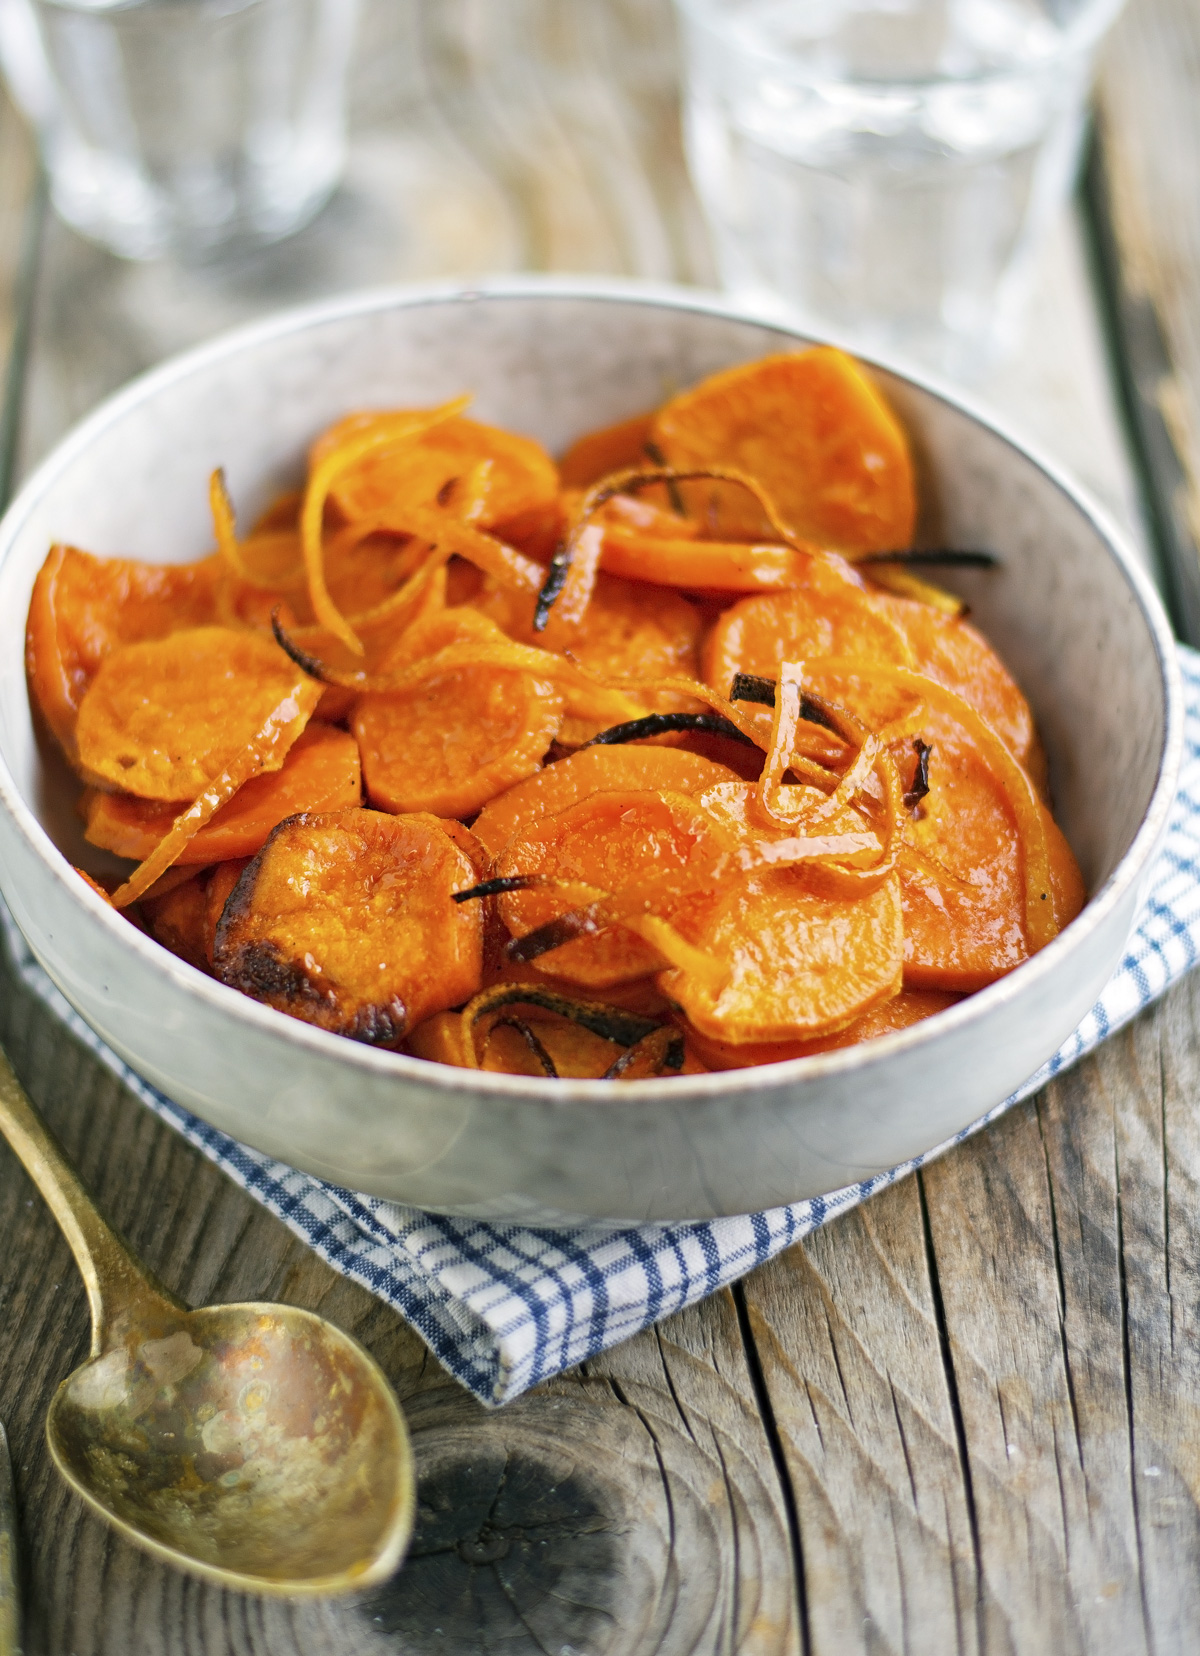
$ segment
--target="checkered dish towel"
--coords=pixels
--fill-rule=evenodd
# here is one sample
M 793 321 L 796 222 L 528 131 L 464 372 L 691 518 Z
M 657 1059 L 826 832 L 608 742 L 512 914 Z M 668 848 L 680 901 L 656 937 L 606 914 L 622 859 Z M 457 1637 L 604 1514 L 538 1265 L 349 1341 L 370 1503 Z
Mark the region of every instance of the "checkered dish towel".
M 704 1222 L 544 1230 L 433 1215 L 321 1182 L 232 1140 L 179 1107 L 137 1076 L 84 1024 L 39 967 L 1 904 L 0 919 L 18 974 L 139 1097 L 284 1222 L 334 1268 L 361 1283 L 404 1314 L 451 1372 L 485 1404 L 502 1404 L 534 1385 L 715 1291 L 977 1130 L 1093 1048 L 1158 997 L 1200 958 L 1200 653 L 1180 648 L 1186 703 L 1184 758 L 1179 790 L 1166 838 L 1129 948 L 1100 1000 L 1061 1049 L 1019 1090 L 945 1145 L 861 1183 L 771 1211 Z

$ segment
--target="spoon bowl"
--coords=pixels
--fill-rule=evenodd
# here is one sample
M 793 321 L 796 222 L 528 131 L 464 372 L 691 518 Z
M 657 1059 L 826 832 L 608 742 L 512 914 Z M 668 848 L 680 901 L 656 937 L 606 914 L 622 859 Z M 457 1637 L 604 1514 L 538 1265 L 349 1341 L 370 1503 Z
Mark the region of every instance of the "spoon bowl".
M 191 1309 L 149 1274 L 101 1216 L 0 1052 L 0 1130 L 31 1175 L 63 1230 L 85 1281 L 92 1314 L 92 1355 L 58 1389 L 47 1418 L 47 1439 L 57 1469 L 85 1501 L 129 1539 L 168 1562 L 227 1587 L 260 1593 L 315 1595 L 362 1589 L 386 1579 L 398 1565 L 411 1536 L 415 1507 L 412 1454 L 405 1422 L 392 1388 L 371 1356 L 343 1330 L 303 1308 L 263 1302 Z
M 85 1500 L 131 1538 L 175 1563 L 183 1554 L 192 1573 L 255 1591 L 330 1593 L 382 1580 L 398 1563 L 412 1526 L 412 1477 L 407 1433 L 392 1391 L 375 1383 L 379 1372 L 358 1343 L 323 1319 L 299 1308 L 268 1304 L 216 1306 L 115 1330 L 117 1340 L 62 1382 L 49 1411 L 46 1434 L 57 1468 Z

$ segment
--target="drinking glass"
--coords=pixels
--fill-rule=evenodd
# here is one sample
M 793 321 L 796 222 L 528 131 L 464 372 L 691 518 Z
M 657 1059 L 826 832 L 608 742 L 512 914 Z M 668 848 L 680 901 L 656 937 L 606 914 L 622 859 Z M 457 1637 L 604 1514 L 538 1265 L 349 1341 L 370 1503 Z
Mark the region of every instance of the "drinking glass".
M 1015 338 L 1033 254 L 1071 189 L 1078 160 L 1095 48 L 1122 0 L 677 0 L 685 59 L 686 135 L 690 172 L 709 222 L 724 286 L 760 308 L 833 324 L 870 344 L 907 353 L 951 374 L 970 377 Z
M 168 252 L 202 256 L 227 245 L 269 242 L 291 233 L 311 218 L 337 185 L 345 152 L 345 72 L 354 28 L 355 0 L 0 0 L 0 54 L 11 89 L 38 129 L 56 211 L 77 230 L 128 258 L 151 258 Z

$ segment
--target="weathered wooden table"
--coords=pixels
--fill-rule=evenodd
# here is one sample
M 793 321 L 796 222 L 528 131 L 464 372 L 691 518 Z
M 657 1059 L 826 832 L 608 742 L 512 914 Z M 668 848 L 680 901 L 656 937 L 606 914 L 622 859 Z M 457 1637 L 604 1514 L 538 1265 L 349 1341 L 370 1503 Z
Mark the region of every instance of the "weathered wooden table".
M 412 1655 L 920 1651 L 1167 1654 L 1200 1648 L 1200 979 L 1186 982 L 1094 1057 L 982 1135 L 720 1295 L 492 1415 L 457 1388 L 400 1318 L 336 1275 L 129 1096 L 9 978 L 0 975 L 0 1040 L 106 1208 L 165 1280 L 193 1300 L 278 1297 L 319 1308 L 363 1339 L 393 1377 L 411 1419 L 420 1470 L 420 1522 L 411 1560 L 392 1584 L 362 1601 L 294 1606 L 220 1593 L 144 1559 L 88 1515 L 50 1469 L 41 1427 L 52 1389 L 86 1352 L 85 1297 L 66 1248 L 24 1175 L 0 1149 L 0 1407 L 11 1433 L 24 1534 L 31 1654 L 396 1653 Z M 354 84 L 357 131 L 348 183 L 319 222 L 292 242 L 233 267 L 123 266 L 41 214 L 27 140 L 10 109 L 0 114 L 0 266 L 10 361 L 0 438 L 0 474 L 21 473 L 100 395 L 168 352 L 273 305 L 381 280 L 536 266 L 710 280 L 704 239 L 677 150 L 669 12 L 659 0 L 373 0 Z M 1200 20 L 1184 0 L 1135 0 L 1109 57 L 1098 151 L 1080 204 L 1048 250 L 1023 353 L 978 389 L 1096 489 L 1161 560 L 1184 620 L 1199 621 L 1200 311 Z

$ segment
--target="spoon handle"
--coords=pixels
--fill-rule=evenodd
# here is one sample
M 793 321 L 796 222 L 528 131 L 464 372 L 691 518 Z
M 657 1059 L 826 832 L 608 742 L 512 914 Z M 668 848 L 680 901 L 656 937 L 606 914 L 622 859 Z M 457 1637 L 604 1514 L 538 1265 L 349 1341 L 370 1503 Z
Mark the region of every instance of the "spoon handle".
M 101 1215 L 60 1146 L 33 1107 L 4 1053 L 0 1048 L 0 1130 L 47 1202 L 69 1245 L 85 1283 L 92 1319 L 92 1356 L 97 1356 L 107 1348 L 114 1318 L 135 1306 L 167 1313 L 187 1308 L 145 1270 Z

